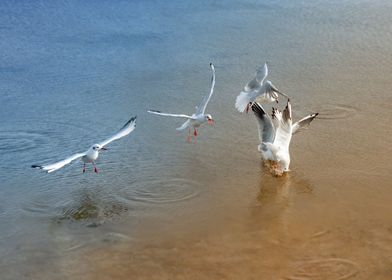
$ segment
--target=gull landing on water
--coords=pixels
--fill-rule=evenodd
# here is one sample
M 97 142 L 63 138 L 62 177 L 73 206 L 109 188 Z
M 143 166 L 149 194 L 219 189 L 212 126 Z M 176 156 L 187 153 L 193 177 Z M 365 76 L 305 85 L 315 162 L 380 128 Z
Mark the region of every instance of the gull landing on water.
M 215 122 L 214 121 L 211 115 L 205 113 L 206 108 L 209 101 L 213 93 L 215 84 L 215 70 L 214 65 L 210 62 L 210 67 L 212 71 L 211 86 L 210 93 L 204 97 L 199 107 L 196 107 L 196 112 L 190 116 L 183 114 L 177 114 L 163 113 L 159 111 L 152 110 L 148 110 L 149 113 L 158 115 L 174 117 L 180 118 L 187 119 L 181 126 L 176 129 L 179 131 L 186 130 L 184 129 L 188 128 L 188 134 L 187 141 L 191 143 L 192 137 L 192 133 L 191 128 L 193 128 L 193 134 L 195 138 L 195 143 L 197 140 L 198 133 L 197 129 L 199 126 L 206 122 L 211 125 Z
M 267 80 L 266 79 L 268 75 L 268 67 L 267 62 L 255 72 L 255 77 L 250 81 L 249 81 L 239 95 L 237 96 L 235 106 L 239 112 L 248 112 L 250 107 L 252 106 L 253 102 L 257 101 L 260 103 L 270 103 L 275 101 L 278 102 L 278 94 L 279 94 L 288 98 L 288 96 L 280 91 L 273 85 L 271 81 Z
M 256 102 L 252 104 L 252 109 L 258 121 L 259 134 L 260 144 L 258 148 L 261 153 L 263 158 L 269 165 L 273 174 L 277 176 L 282 176 L 284 172 L 289 171 L 290 158 L 289 147 L 292 135 L 304 128 L 308 127 L 313 120 L 318 114 L 318 113 L 311 114 L 305 117 L 293 124 L 292 121 L 292 114 L 290 101 L 288 100 L 285 108 L 282 112 L 277 109 L 273 109 L 272 118 L 268 115 L 260 104 Z
M 113 141 L 124 137 L 129 134 L 135 129 L 136 125 L 136 117 L 132 117 L 117 133 L 103 141 L 90 147 L 86 152 L 82 153 L 78 153 L 71 156 L 61 161 L 52 164 L 44 165 L 33 165 L 30 167 L 40 169 L 50 173 L 59 169 L 77 159 L 81 159 L 83 162 L 83 174 L 85 171 L 85 167 L 86 163 L 92 163 L 94 167 L 94 172 L 98 173 L 95 163 L 101 150 L 108 150 L 104 147 Z

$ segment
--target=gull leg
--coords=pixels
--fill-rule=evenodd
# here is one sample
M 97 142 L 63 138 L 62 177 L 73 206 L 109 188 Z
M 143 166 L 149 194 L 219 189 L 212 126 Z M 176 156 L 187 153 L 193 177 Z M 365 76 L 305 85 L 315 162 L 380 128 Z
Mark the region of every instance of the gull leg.
M 94 170 L 95 173 L 98 173 L 98 169 L 96 167 L 95 162 L 93 162 Z
M 86 171 L 85 167 L 86 165 L 87 164 L 83 163 L 83 168 L 82 172 L 85 173 Z
M 195 127 L 194 129 L 195 143 L 196 144 L 197 143 L 197 139 L 198 133 Z

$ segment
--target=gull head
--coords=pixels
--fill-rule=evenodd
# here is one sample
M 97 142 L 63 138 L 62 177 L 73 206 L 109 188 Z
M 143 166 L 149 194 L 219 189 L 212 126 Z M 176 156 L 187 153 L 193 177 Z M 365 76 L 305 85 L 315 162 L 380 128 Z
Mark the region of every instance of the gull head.
M 91 148 L 92 150 L 98 152 L 102 150 L 107 150 L 106 148 L 98 144 L 94 144 Z
M 205 114 L 207 115 L 204 115 L 205 120 L 209 123 L 208 124 L 212 125 L 213 123 L 214 125 L 214 121 L 211 115 L 209 114 Z

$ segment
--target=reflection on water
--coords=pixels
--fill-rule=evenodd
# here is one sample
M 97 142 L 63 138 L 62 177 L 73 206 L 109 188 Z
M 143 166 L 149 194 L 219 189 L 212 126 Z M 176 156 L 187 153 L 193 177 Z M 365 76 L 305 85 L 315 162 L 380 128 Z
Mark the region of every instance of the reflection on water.
M 390 128 L 391 49 L 390 18 L 392 7 L 388 1 L 274 1 L 264 0 L 259 3 L 232 0 L 221 3 L 206 1 L 127 1 L 115 3 L 71 1 L 64 2 L 19 3 L 5 0 L 0 3 L 0 29 L 2 56 L 0 68 L 0 265 L 1 279 L 261 279 L 392 279 L 389 260 L 392 253 L 391 181 L 390 162 L 392 133 Z M 290 147 L 292 171 L 279 178 L 270 175 L 261 164 L 256 120 L 252 114 L 239 114 L 234 107 L 235 98 L 252 71 L 267 60 L 273 70 L 273 83 L 292 97 L 294 119 L 312 112 L 321 113 L 308 131 L 296 134 Z M 216 65 L 216 89 L 208 108 L 216 120 L 214 127 L 204 127 L 197 145 L 186 144 L 183 135 L 176 133 L 171 120 L 153 118 L 145 112 L 149 109 L 160 108 L 175 112 L 192 112 L 208 88 L 210 60 Z M 81 172 L 81 162 L 76 162 L 52 174 L 46 174 L 30 168 L 31 164 L 52 162 L 88 148 L 91 144 L 104 139 L 128 118 L 138 114 L 138 127 L 132 135 L 110 144 L 108 153 L 102 153 L 98 162 L 99 174 Z
M 284 203 L 288 203 L 290 199 L 290 193 L 293 192 L 297 194 L 300 193 L 312 193 L 313 187 L 310 182 L 306 181 L 305 179 L 301 179 L 300 175 L 294 171 L 286 172 L 282 177 L 278 177 L 271 175 L 269 171 L 264 168 L 266 166 L 263 166 L 261 181 L 260 191 L 257 197 L 257 199 L 261 204 L 273 202 L 277 204 Z
M 72 201 L 69 202 L 70 205 L 66 208 L 62 210 L 62 212 L 58 218 L 59 223 L 63 220 L 79 221 L 90 220 L 104 220 L 120 214 L 127 211 L 127 207 L 117 202 L 101 201 L 99 197 L 94 193 L 87 191 L 85 192 L 77 193 Z

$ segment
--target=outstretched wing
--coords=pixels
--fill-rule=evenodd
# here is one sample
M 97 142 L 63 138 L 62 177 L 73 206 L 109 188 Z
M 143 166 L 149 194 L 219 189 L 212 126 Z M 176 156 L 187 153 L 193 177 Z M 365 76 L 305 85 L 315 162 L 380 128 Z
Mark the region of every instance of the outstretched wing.
M 315 113 L 310 115 L 309 115 L 305 117 L 293 124 L 292 130 L 292 134 L 294 134 L 304 129 L 308 128 L 310 124 L 313 120 L 318 114 L 319 113 Z
M 133 117 L 116 133 L 112 136 L 108 138 L 100 143 L 98 144 L 101 145 L 103 147 L 113 141 L 121 138 L 129 134 L 135 129 L 136 125 L 136 117 L 137 116 Z
M 148 110 L 149 113 L 163 116 L 167 116 L 174 117 L 190 119 L 194 119 L 193 117 L 188 115 L 182 114 L 177 114 L 163 113 L 159 111 L 153 110 Z
M 210 62 L 210 67 L 212 71 L 211 86 L 210 93 L 206 96 L 203 99 L 200 105 L 198 106 L 196 114 L 204 114 L 208 103 L 209 102 L 214 91 L 215 81 L 215 69 L 213 64 L 211 63 Z
M 279 98 L 278 97 L 276 94 L 277 93 L 287 98 L 288 100 L 290 97 L 288 95 L 278 90 L 272 83 L 272 82 L 269 81 L 271 90 L 274 92 L 276 96 L 275 97 L 275 98 Z
M 276 123 L 278 124 L 276 128 L 275 134 L 275 138 L 273 143 L 276 147 L 280 147 L 282 149 L 288 150 L 291 139 L 292 133 L 292 116 L 291 105 L 289 101 L 287 101 L 287 104 L 283 112 L 278 111 L 280 110 L 275 110 L 274 113 L 273 118 L 277 118 Z
M 273 124 L 269 115 L 265 112 L 263 108 L 259 103 L 255 102 L 254 102 L 252 106 L 252 110 L 254 113 L 258 121 L 259 135 L 260 143 L 263 149 L 263 143 L 270 142 L 271 144 L 274 140 L 275 136 L 275 130 Z
M 176 128 L 176 130 L 180 131 L 186 129 L 190 124 L 190 120 L 189 119 L 183 123 L 180 127 Z
M 255 79 L 260 83 L 258 84 L 262 84 L 264 80 L 265 80 L 268 75 L 268 65 L 266 61 L 265 63 L 262 67 L 258 68 L 255 74 Z
M 40 169 L 45 171 L 48 173 L 50 173 L 59 169 L 75 160 L 80 158 L 87 154 L 84 153 L 77 153 L 63 160 L 52 164 L 44 165 L 33 165 L 30 167 Z
M 246 92 L 252 91 L 255 90 L 261 86 L 268 75 L 268 68 L 267 61 L 264 65 L 258 68 L 255 74 L 255 77 L 245 85 L 244 90 Z

